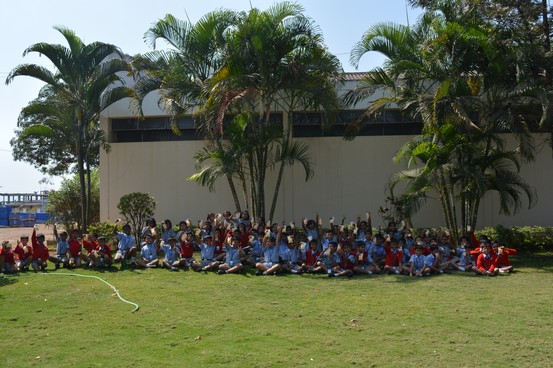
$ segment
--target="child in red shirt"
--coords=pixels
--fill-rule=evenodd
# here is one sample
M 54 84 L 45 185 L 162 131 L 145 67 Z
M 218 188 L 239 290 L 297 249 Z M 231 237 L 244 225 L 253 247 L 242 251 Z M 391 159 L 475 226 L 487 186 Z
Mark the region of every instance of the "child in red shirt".
M 497 266 L 499 270 L 499 273 L 509 273 L 513 271 L 513 267 L 510 262 L 509 256 L 517 253 L 517 249 L 507 248 L 503 247 L 505 246 L 500 245 L 498 241 L 494 241 L 492 245 L 493 250 L 497 257 Z
M 481 252 L 478 256 L 476 264 L 476 267 L 473 268 L 476 274 L 490 276 L 494 276 L 498 274 L 499 270 L 497 267 L 497 258 L 493 252 L 491 252 L 490 245 L 487 243 L 481 243 L 480 246 Z
M 71 237 L 68 242 L 69 246 L 69 259 L 68 263 L 70 267 L 80 267 L 82 261 L 86 262 L 88 257 L 82 253 L 82 244 L 79 238 L 79 234 L 77 230 L 72 230 Z
M 392 238 L 388 235 L 386 243 L 384 247 L 386 254 L 384 270 L 387 274 L 395 274 L 400 275 L 402 268 L 403 252 L 398 247 L 398 240 Z
M 0 265 L 2 273 L 15 273 L 19 270 L 16 264 L 13 250 L 12 249 L 12 244 L 5 240 L 2 244 L 2 248 L 0 251 Z
M 49 258 L 49 251 L 47 245 L 43 242 L 45 242 L 45 236 L 42 234 L 36 234 L 36 230 L 33 230 L 31 239 L 33 248 L 32 260 L 31 264 L 34 272 L 38 272 L 39 268 L 44 272 L 47 266 L 47 261 Z
M 16 264 L 19 270 L 27 270 L 30 265 L 31 265 L 32 261 L 32 247 L 29 243 L 29 238 L 26 234 L 20 237 L 20 241 L 14 250 L 14 252 L 17 256 Z

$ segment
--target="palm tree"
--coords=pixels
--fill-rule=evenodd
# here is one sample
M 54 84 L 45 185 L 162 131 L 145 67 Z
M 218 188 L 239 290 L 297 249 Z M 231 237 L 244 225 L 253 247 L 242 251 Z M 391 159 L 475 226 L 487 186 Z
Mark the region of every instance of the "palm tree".
M 248 111 L 253 117 L 246 128 L 254 144 L 249 151 L 248 162 L 254 216 L 266 216 L 265 185 L 267 170 L 278 164 L 278 174 L 269 217 L 273 217 L 285 165 L 297 161 L 302 163 L 307 179 L 312 176 L 311 162 L 307 154 L 307 147 L 300 143 L 291 143 L 292 113 L 295 109 L 324 110 L 330 117 L 337 113 L 339 105 L 335 88 L 339 80 L 341 68 L 337 58 L 327 52 L 322 42 L 322 37 L 313 22 L 303 14 L 303 8 L 297 4 L 282 1 L 263 11 L 254 8 L 241 14 L 237 23 L 226 35 L 226 63 L 208 81 L 206 91 L 208 91 L 205 110 L 211 118 L 205 120 L 222 136 L 224 116 L 233 111 Z M 271 123 L 272 113 L 278 111 L 283 112 L 287 117 L 288 125 L 281 128 Z
M 300 161 L 306 170 L 306 179 L 312 176 L 312 166 L 305 144 L 291 142 L 292 118 L 288 119 L 288 125 L 283 127 L 270 121 L 276 111 L 291 116 L 293 109 L 326 110 L 329 116 L 338 110 L 339 101 L 336 96 L 335 85 L 341 68 L 337 58 L 327 52 L 322 42 L 322 37 L 311 20 L 303 15 L 303 7 L 283 1 L 263 11 L 254 8 L 245 13 L 220 10 L 209 13 L 195 23 L 179 20 L 169 14 L 145 34 L 145 39 L 155 48 L 157 40 L 162 40 L 172 47 L 168 50 L 157 50 L 136 58 L 133 63 L 141 73 L 136 88 L 141 99 L 153 90 L 160 90 L 160 104 L 174 117 L 194 111 L 196 126 L 207 140 L 207 147 L 196 155 L 199 171 L 189 178 L 211 188 L 215 180 L 225 177 L 229 185 L 238 210 L 240 205 L 234 181 L 241 182 L 245 206 L 252 205 L 251 213 L 255 216 L 265 216 L 265 190 L 267 171 L 278 166 L 278 178 L 274 192 L 271 213 L 273 217 L 285 165 Z M 234 124 L 228 124 L 232 119 L 239 128 L 239 135 L 226 130 Z M 221 165 L 231 165 L 228 169 Z
M 423 134 L 405 145 L 400 151 L 397 158 L 405 158 L 411 163 L 417 162 L 422 166 L 401 172 L 391 184 L 403 179 L 408 181 L 407 206 L 414 213 L 427 197 L 427 192 L 433 190 L 439 194 L 447 226 L 457 230 L 457 212 L 460 208 L 463 229 L 466 222 L 475 225 L 479 201 L 487 191 L 505 189 L 506 193 L 500 193 L 500 199 L 518 204 L 520 191 L 526 193 L 531 206 L 534 201 L 532 190 L 512 170 L 513 166 L 518 172 L 519 159 L 532 160 L 534 156 L 534 145 L 528 124 L 547 117 L 548 105 L 545 90 L 520 77 L 525 67 L 519 63 L 516 51 L 503 46 L 490 24 L 483 23 L 475 7 L 464 1 L 434 1 L 414 27 L 409 27 L 391 24 L 380 24 L 370 28 L 351 52 L 351 61 L 355 66 L 367 52 L 380 52 L 388 58 L 382 67 L 369 72 L 360 88 L 346 95 L 346 102 L 351 103 L 367 97 L 376 87 L 388 90 L 388 97 L 375 100 L 366 112 L 364 119 L 390 104 L 397 104 L 403 111 L 424 123 Z M 513 133 L 518 142 L 517 151 L 508 151 L 502 133 Z M 521 114 L 520 106 L 537 106 L 541 114 Z M 360 119 L 350 126 L 349 138 L 354 137 L 364 120 Z M 492 183 L 499 178 L 513 182 L 502 185 Z
M 33 45 L 25 50 L 24 55 L 35 52 L 46 57 L 54 66 L 54 72 L 35 64 L 27 64 L 19 65 L 11 71 L 6 80 L 7 84 L 11 83 L 16 76 L 29 76 L 40 80 L 47 84 L 55 98 L 63 104 L 63 108 L 69 115 L 68 119 L 72 122 L 73 127 L 72 140 L 75 150 L 82 196 L 81 197 L 82 217 L 80 226 L 85 232 L 88 224 L 88 209 L 90 205 L 89 195 L 90 185 L 87 186 L 85 176 L 89 175 L 92 145 L 90 132 L 94 132 L 99 123 L 99 115 L 103 109 L 121 98 L 134 96 L 134 92 L 123 85 L 122 78 L 116 73 L 130 71 L 130 65 L 123 60 L 123 56 L 117 47 L 108 43 L 96 42 L 85 44 L 68 28 L 58 26 L 53 28 L 60 32 L 67 42 L 67 47 L 59 44 L 39 43 Z

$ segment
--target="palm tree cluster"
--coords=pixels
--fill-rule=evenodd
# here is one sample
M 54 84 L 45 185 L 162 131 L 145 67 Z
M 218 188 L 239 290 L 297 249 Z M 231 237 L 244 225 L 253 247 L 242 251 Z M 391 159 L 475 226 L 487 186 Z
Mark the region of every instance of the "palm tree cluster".
M 218 10 L 208 14 L 195 23 L 181 20 L 169 15 L 155 24 L 146 34 L 146 39 L 154 48 L 159 39 L 171 46 L 168 50 L 155 50 L 134 60 L 135 68 L 144 72 L 137 83 L 137 91 L 142 98 L 154 90 L 161 91 L 160 104 L 176 118 L 181 114 L 188 114 L 195 107 L 197 128 L 207 140 L 206 146 L 196 154 L 198 172 L 189 178 L 213 190 L 217 179 L 227 179 L 237 209 L 250 208 L 253 216 L 266 217 L 267 207 L 265 191 L 268 170 L 275 169 L 278 173 L 268 218 L 274 215 L 285 166 L 299 161 L 303 166 L 307 180 L 314 174 L 307 144 L 291 140 L 292 112 L 296 109 L 325 111 L 330 118 L 337 113 L 339 106 L 336 88 L 342 69 L 337 58 L 324 48 L 322 36 L 312 20 L 305 16 L 300 5 L 282 1 L 263 11 L 253 8 L 246 12 Z
M 380 52 L 388 58 L 383 66 L 370 72 L 360 86 L 346 95 L 346 101 L 350 103 L 366 98 L 377 86 L 388 90 L 387 96 L 373 101 L 363 118 L 376 113 L 388 104 L 398 104 L 405 113 L 422 122 L 424 127 L 422 134 L 413 138 L 400 149 L 396 157 L 397 161 L 406 160 L 409 168 L 398 173 L 390 182 L 392 191 L 400 183 L 405 191 L 401 198 L 406 216 L 411 216 L 434 194 L 441 203 L 446 226 L 458 234 L 469 226 L 475 227 L 480 202 L 486 193 L 493 191 L 498 193 L 501 212 L 507 214 L 516 213 L 521 207 L 524 193 L 531 208 L 536 199 L 535 190 L 524 181 L 519 172 L 521 161 L 534 159 L 535 146 L 530 127 L 549 121 L 549 108 L 547 88 L 537 80 L 517 48 L 506 45 L 505 39 L 493 22 L 482 16 L 480 5 L 474 1 L 424 1 L 425 11 L 418 22 L 412 27 L 393 24 L 378 24 L 369 29 L 352 50 L 351 61 L 355 66 L 367 52 Z M 355 134 L 363 122 L 361 118 L 349 127 L 350 134 Z M 511 148 L 506 138 L 515 136 L 516 144 Z
M 286 166 L 301 163 L 307 181 L 314 173 L 308 145 L 292 138 L 294 111 L 322 111 L 325 122 L 332 124 L 342 106 L 365 100 L 379 87 L 386 91 L 383 97 L 371 101 L 364 115 L 347 127 L 345 139 L 353 139 L 366 119 L 392 104 L 424 125 L 423 132 L 406 143 L 396 155 L 397 161 L 407 160 L 408 166 L 390 181 L 390 190 L 405 189 L 399 203 L 407 216 L 414 214 L 429 198 L 436 196 L 442 206 L 446 226 L 456 232 L 476 224 L 481 199 L 492 190 L 499 194 L 501 212 L 509 214 L 520 210 L 525 196 L 532 207 L 537 195 L 518 173 L 522 162 L 533 160 L 536 151 L 532 127 L 551 128 L 550 107 L 552 58 L 549 39 L 548 10 L 544 1 L 524 0 L 409 0 L 411 5 L 423 7 L 424 12 L 413 27 L 387 23 L 373 25 L 353 48 L 350 61 L 355 67 L 368 52 L 379 52 L 387 58 L 382 67 L 370 71 L 357 87 L 340 100 L 336 90 L 341 81 L 342 69 L 338 59 L 327 50 L 320 30 L 297 3 L 279 2 L 263 11 L 255 8 L 241 12 L 222 9 L 208 13 L 195 23 L 168 15 L 153 25 L 143 37 L 153 50 L 128 60 L 115 45 L 97 42 L 86 45 L 69 29 L 57 27 L 69 46 L 41 43 L 30 46 L 24 54 L 37 52 L 53 63 L 54 71 L 32 64 L 19 65 L 7 76 L 6 84 L 18 76 L 29 76 L 46 82 L 38 97 L 20 112 L 18 135 L 11 141 L 16 159 L 27 160 L 48 174 L 59 174 L 76 167 L 81 184 L 82 229 L 86 229 L 90 203 L 90 169 L 98 163 L 99 148 L 110 149 L 104 133 L 99 127 L 99 114 L 106 106 L 126 96 L 136 99 L 138 108 L 149 94 L 157 93 L 160 107 L 171 115 L 175 134 L 181 134 L 176 123 L 180 117 L 193 113 L 197 131 L 205 138 L 205 147 L 196 154 L 197 172 L 188 178 L 212 190 L 220 179 L 227 181 L 237 210 L 249 209 L 254 217 L 273 218 Z M 277 173 L 270 202 L 266 198 L 269 171 Z M 132 89 L 125 86 L 122 77 L 131 72 L 136 82 Z

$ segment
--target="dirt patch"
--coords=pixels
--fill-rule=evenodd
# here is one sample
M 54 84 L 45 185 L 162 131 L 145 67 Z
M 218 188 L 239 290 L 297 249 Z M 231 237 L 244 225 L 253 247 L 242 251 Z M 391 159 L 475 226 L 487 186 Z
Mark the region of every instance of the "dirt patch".
M 0 227 L 0 242 L 7 240 L 11 242 L 15 246 L 19 240 L 22 235 L 26 235 L 31 237 L 33 231 L 33 227 Z M 43 233 L 45 236 L 48 243 L 54 242 L 55 240 L 53 233 L 53 227 L 42 224 L 40 224 L 37 233 Z

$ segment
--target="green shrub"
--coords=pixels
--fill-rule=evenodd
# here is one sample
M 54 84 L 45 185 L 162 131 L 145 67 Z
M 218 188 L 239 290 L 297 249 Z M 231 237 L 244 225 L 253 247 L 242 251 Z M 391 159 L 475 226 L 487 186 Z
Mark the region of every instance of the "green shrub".
M 93 225 L 88 225 L 88 234 L 97 234 L 98 236 L 102 236 L 106 237 L 107 243 L 113 247 L 118 243 L 113 234 L 113 231 L 115 224 L 108 222 L 100 222 L 102 223 L 97 223 Z M 120 227 L 118 231 L 121 231 Z

